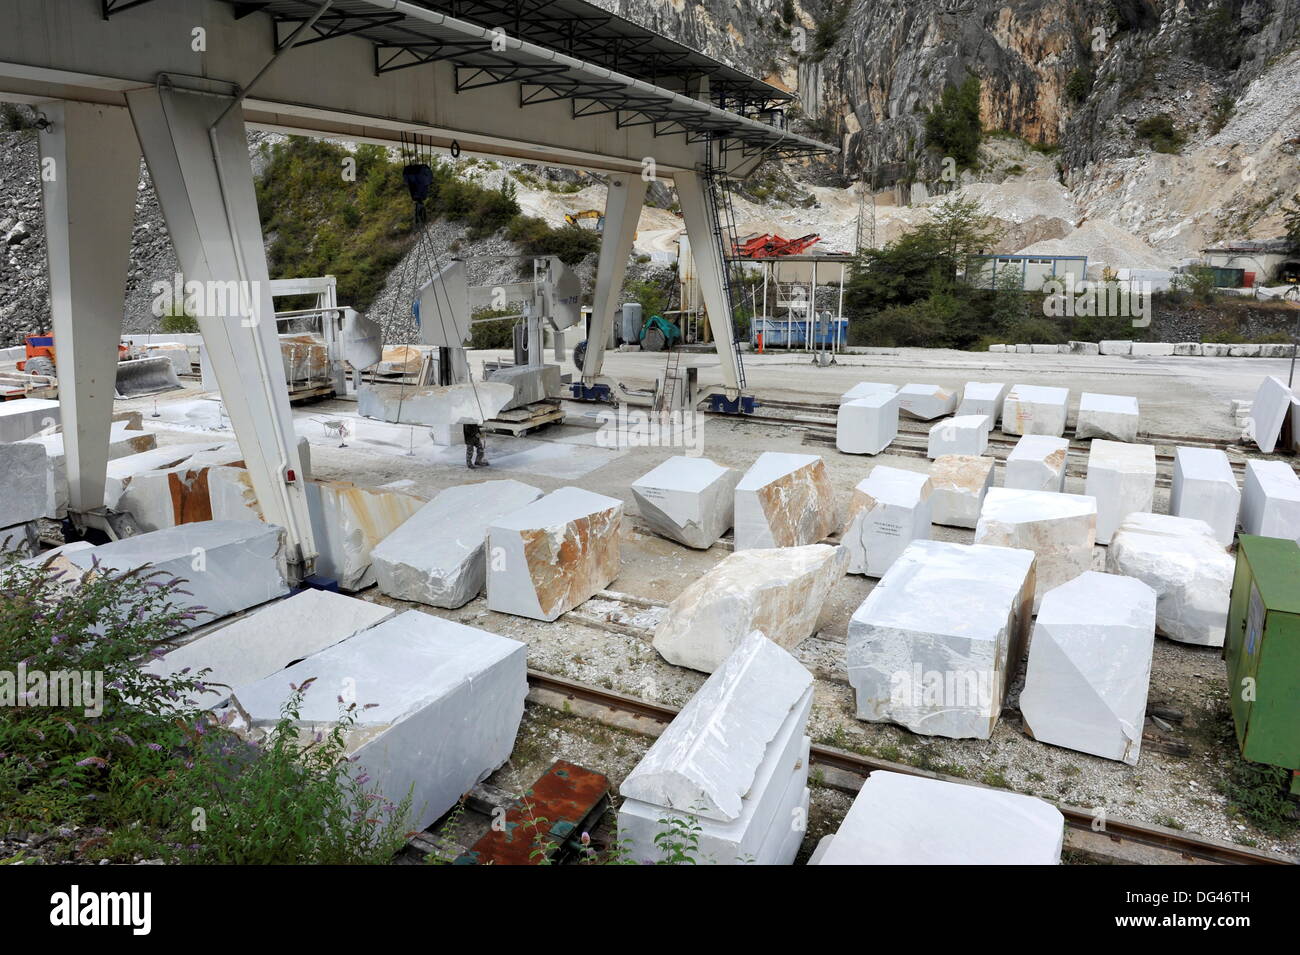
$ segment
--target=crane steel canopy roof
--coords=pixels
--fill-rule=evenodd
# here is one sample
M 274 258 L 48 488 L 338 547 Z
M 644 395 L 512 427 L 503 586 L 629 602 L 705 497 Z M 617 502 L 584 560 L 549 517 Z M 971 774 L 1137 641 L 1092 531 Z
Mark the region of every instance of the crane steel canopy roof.
M 763 153 L 786 156 L 836 152 L 835 148 L 732 111 L 769 109 L 789 99 L 789 94 L 660 35 L 579 0 L 335 0 L 293 44 L 301 46 L 345 36 L 364 37 L 374 45 L 376 74 L 447 61 L 454 65 L 457 93 L 511 82 L 519 85 L 519 106 L 569 99 L 573 119 L 613 113 L 618 127 L 649 125 L 655 136 L 683 134 L 689 143 L 712 139 L 747 156 Z M 275 25 L 277 47 L 320 11 L 321 0 L 229 0 L 239 17 L 258 12 L 269 14 Z M 701 77 L 709 77 L 709 93 L 721 106 L 685 94 Z

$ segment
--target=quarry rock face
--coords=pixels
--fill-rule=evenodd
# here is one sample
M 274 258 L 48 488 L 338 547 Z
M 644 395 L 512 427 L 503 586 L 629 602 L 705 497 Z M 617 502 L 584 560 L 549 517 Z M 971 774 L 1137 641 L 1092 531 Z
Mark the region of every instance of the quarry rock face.
M 1109 573 L 1120 574 L 1143 581 L 1153 589 L 1157 598 L 1156 627 L 1162 635 L 1179 642 L 1216 647 L 1223 646 L 1235 560 L 1216 539 L 1210 527 L 1202 521 L 1145 513 L 1134 513 L 1127 517 L 1116 533 L 1107 552 L 1106 568 Z
M 846 548 L 820 544 L 733 553 L 692 583 L 670 605 L 654 636 L 653 646 L 669 663 L 713 673 L 750 632 L 758 630 L 779 646 L 791 651 L 815 631 L 823 605 L 835 583 L 843 577 L 849 561 Z
M 372 569 L 380 591 L 389 596 L 450 609 L 462 606 L 483 592 L 487 570 L 485 552 L 487 529 L 493 522 L 543 497 L 542 490 L 510 479 L 457 486 L 442 491 L 383 539 L 371 551 Z
M 1020 696 L 1020 707 L 1028 732 L 1037 740 L 1133 765 L 1137 765 L 1145 717 L 1156 623 L 1157 596 L 1150 586 L 1135 578 L 1089 571 L 1045 594 L 1035 622 L 1024 687 Z
M 989 739 L 1000 713 L 1005 692 L 1013 678 L 1028 637 L 1034 588 L 1034 554 L 1029 550 L 917 540 L 905 550 L 850 619 L 846 656 L 848 678 L 855 691 L 857 719 L 875 722 L 894 722 L 922 735 Z
M 549 621 L 587 600 L 618 576 L 620 569 L 620 530 L 623 506 L 621 501 L 574 487 L 564 487 L 490 523 L 487 534 L 487 600 L 489 609 Z
M 186 581 L 182 586 L 191 596 L 176 596 L 178 606 L 207 608 L 182 624 L 189 630 L 287 594 L 289 589 L 279 566 L 284 543 L 284 531 L 279 526 L 246 521 L 203 521 L 147 533 L 89 548 L 66 551 L 60 556 L 82 571 L 91 569 L 97 560 L 101 568 L 122 572 L 146 566 Z
M 665 851 L 655 842 L 669 816 L 683 817 L 699 829 L 699 860 L 713 864 L 789 865 L 794 860 L 805 828 L 800 823 L 809 799 L 807 785 L 809 742 L 805 732 L 813 698 L 812 675 L 791 655 L 755 630 L 744 637 L 678 714 L 620 786 L 619 837 L 635 862 L 662 860 Z
M 1036 435 L 1061 436 L 1065 430 L 1069 390 L 1065 388 L 1046 386 L 1014 385 L 1008 392 L 1003 404 L 1001 430 L 1007 435 Z
M 879 465 L 855 487 L 849 506 L 849 517 L 841 539 L 849 554 L 848 572 L 875 577 L 883 575 L 912 541 L 929 538 L 931 532 L 933 487 L 928 474 Z
M 822 865 L 1058 865 L 1063 844 L 1064 818 L 1060 811 L 1041 799 L 1005 791 L 878 770 L 868 777 L 837 831 L 817 861 Z
M 397 805 L 410 794 L 412 825 L 425 829 L 457 803 L 458 799 L 505 762 L 513 749 L 527 690 L 525 644 L 419 611 L 407 611 L 315 654 L 278 673 L 234 689 L 231 703 L 254 731 L 274 727 L 293 686 L 316 678 L 305 694 L 298 720 L 305 731 L 337 721 L 340 697 L 358 704 L 356 723 L 345 733 L 346 750 L 358 773 L 371 777 L 365 788 L 377 790 Z
M 763 452 L 743 477 L 735 490 L 735 549 L 796 546 L 820 542 L 838 528 L 834 491 L 821 456 L 771 452 Z
M 897 393 L 898 405 L 901 412 L 913 418 L 923 420 L 932 420 L 953 413 L 957 404 L 957 394 L 936 384 L 905 384 Z
M 836 422 L 836 448 L 843 453 L 875 455 L 884 450 L 897 436 L 899 412 L 897 398 L 893 393 L 880 392 L 862 397 L 846 400 L 839 405 Z
M 1090 496 L 992 487 L 986 495 L 975 534 L 975 543 L 1031 550 L 1037 555 L 1036 569 L 1035 610 L 1047 592 L 1091 569 L 1096 536 L 1097 502 Z
M 1139 408 L 1137 397 L 1089 393 L 1085 392 L 1081 396 L 1076 428 L 1076 437 L 1080 439 L 1099 438 L 1124 442 L 1134 442 L 1138 436 Z
M 1289 463 L 1282 461 L 1259 461 L 1251 460 L 1246 465 L 1241 517 L 1243 533 L 1261 536 L 1300 540 L 1300 480 Z
M 642 518 L 658 534 L 693 548 L 708 549 L 734 524 L 735 490 L 741 478 L 740 472 L 701 457 L 674 456 L 633 482 L 631 489 Z
M 984 415 L 989 419 L 987 425 L 991 429 L 1000 416 L 1005 398 L 1010 386 L 1004 383 L 978 382 L 967 382 L 964 387 L 961 401 L 956 410 L 957 416 Z
M 1225 452 L 1215 449 L 1187 447 L 1175 448 L 1175 459 L 1170 501 L 1170 513 L 1174 516 L 1202 520 L 1210 526 L 1218 542 L 1226 547 L 1232 545 L 1242 500 L 1236 478 Z
M 931 427 L 928 437 L 928 457 L 933 459 L 943 455 L 965 455 L 980 456 L 987 448 L 988 438 L 991 427 L 990 419 L 984 415 L 958 415 L 940 422 Z
M 516 398 L 514 385 L 507 382 L 474 382 L 441 386 L 412 386 L 393 384 L 367 384 L 357 390 L 357 411 L 362 416 L 390 422 L 425 425 L 430 429 L 435 443 L 441 445 L 463 444 L 463 424 L 480 424 L 496 416 Z
M 1097 543 L 1107 544 L 1118 527 L 1129 514 L 1136 512 L 1150 512 L 1153 503 L 1156 474 L 1155 447 L 1148 445 L 1138 445 L 1095 439 L 1090 448 L 1085 493 L 1097 499 Z
M 1069 445 L 1069 441 L 1063 437 L 1036 435 L 1027 435 L 1020 438 L 1005 462 L 1004 486 L 1008 488 L 1059 492 L 1064 490 Z
M 423 499 L 404 492 L 363 487 L 344 481 L 310 481 L 306 483 L 308 507 L 317 550 L 316 573 L 336 579 L 341 590 L 355 591 L 371 585 L 376 581 L 371 559 L 372 548 L 396 530 L 426 503 Z
M 959 527 L 974 528 L 977 524 L 986 493 L 992 487 L 994 476 L 994 459 L 990 457 L 963 455 L 944 455 L 935 459 L 930 471 L 932 521 L 936 524 Z

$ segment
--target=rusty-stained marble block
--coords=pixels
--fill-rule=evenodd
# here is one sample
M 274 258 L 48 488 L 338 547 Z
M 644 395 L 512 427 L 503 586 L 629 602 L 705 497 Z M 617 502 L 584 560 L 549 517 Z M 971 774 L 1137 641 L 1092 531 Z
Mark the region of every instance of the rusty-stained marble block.
M 839 528 L 833 488 L 821 456 L 774 452 L 764 452 L 753 464 L 735 489 L 735 550 L 798 546 L 820 542 Z

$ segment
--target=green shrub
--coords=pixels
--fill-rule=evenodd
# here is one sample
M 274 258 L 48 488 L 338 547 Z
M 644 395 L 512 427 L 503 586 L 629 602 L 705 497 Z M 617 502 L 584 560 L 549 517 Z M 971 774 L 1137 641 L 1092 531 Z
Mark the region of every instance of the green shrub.
M 512 349 L 514 344 L 513 329 L 518 320 L 514 318 L 503 318 L 499 321 L 478 321 L 482 319 L 489 319 L 498 315 L 511 315 L 516 314 L 508 310 L 480 310 L 473 315 L 475 320 L 471 327 L 471 348 L 480 349 Z
M 1186 141 L 1186 134 L 1178 129 L 1169 115 L 1162 113 L 1143 120 L 1136 124 L 1135 130 L 1140 137 L 1146 141 L 1154 151 L 1169 154 L 1178 154 Z
M 925 123 L 926 142 L 929 149 L 942 155 L 952 157 L 961 169 L 971 168 L 976 165 L 982 133 L 980 113 L 980 79 L 972 74 L 958 86 L 949 86 L 944 89 L 939 102 L 926 114 Z
M 1065 91 L 1069 99 L 1077 103 L 1084 101 L 1091 90 L 1093 79 L 1091 70 L 1081 67 L 1072 73 L 1066 83 Z

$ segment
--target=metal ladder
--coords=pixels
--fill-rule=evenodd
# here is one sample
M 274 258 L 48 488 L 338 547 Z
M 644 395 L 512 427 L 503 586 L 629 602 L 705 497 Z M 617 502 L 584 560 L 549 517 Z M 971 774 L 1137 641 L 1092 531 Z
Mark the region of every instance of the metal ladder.
M 714 252 L 719 258 L 719 265 L 727 311 L 726 319 L 730 324 L 735 350 L 738 384 L 742 389 L 747 385 L 742 354 L 740 350 L 735 321 L 736 298 L 733 287 L 733 270 L 728 261 L 728 255 L 733 254 L 737 243 L 734 213 L 728 181 L 724 171 L 715 166 L 712 160 L 713 150 L 711 142 L 707 160 L 703 170 L 704 190 L 714 238 Z
M 676 399 L 678 389 L 683 387 L 680 371 L 680 364 L 681 344 L 674 348 L 670 346 L 666 361 L 664 376 L 654 402 L 654 410 L 659 413 L 668 412 L 674 410 L 678 403 Z M 685 400 L 684 388 L 681 402 L 684 411 Z

